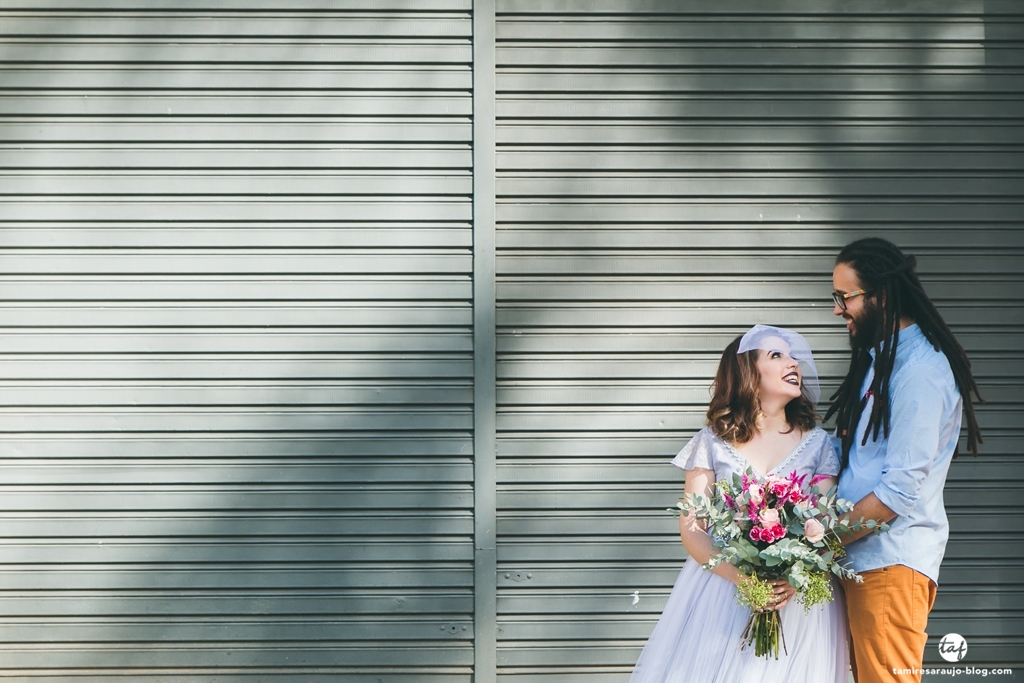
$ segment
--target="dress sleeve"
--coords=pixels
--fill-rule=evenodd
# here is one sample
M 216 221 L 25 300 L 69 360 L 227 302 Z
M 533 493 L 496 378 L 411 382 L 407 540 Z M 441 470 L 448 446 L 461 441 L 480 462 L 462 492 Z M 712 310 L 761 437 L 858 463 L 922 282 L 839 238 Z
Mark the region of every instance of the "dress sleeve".
M 823 432 L 824 437 L 821 439 L 822 443 L 815 468 L 815 474 L 820 474 L 832 476 L 837 476 L 840 472 L 840 464 L 838 456 L 831 439 L 828 434 Z
M 713 470 L 711 436 L 709 430 L 705 428 L 698 432 L 674 458 L 670 463 L 684 470 L 691 470 L 697 468 L 709 469 Z

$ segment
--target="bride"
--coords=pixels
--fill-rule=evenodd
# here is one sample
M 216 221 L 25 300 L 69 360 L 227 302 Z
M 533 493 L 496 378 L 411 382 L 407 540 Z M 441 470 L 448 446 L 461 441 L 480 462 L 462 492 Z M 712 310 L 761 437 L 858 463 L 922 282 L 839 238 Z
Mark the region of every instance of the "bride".
M 834 602 L 805 611 L 793 598 L 795 591 L 787 581 L 774 581 L 775 607 L 780 613 L 788 653 L 780 652 L 779 659 L 755 657 L 752 645 L 740 651 L 741 636 L 751 612 L 735 600 L 736 586 L 743 577 L 733 565 L 724 562 L 709 572 L 701 567 L 714 552 L 711 538 L 695 517 L 680 516 L 680 536 L 689 556 L 678 577 L 662 615 L 635 666 L 629 683 L 761 683 L 803 681 L 847 683 L 849 674 L 848 637 L 841 591 L 833 585 Z M 833 486 L 840 466 L 827 434 L 816 425 L 814 407 L 819 395 L 817 376 L 809 346 L 801 335 L 786 329 L 757 325 L 725 348 L 717 371 L 705 426 L 671 462 L 686 472 L 685 492 L 710 494 L 713 482 L 751 468 L 757 476 L 799 474 L 830 476 L 818 486 L 822 492 Z

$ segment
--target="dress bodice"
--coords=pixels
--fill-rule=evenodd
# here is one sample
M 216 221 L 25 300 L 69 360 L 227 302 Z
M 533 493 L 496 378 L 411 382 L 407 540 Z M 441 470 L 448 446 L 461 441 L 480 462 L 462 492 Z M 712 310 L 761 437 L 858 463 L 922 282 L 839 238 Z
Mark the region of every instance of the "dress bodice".
M 751 465 L 732 445 L 722 439 L 709 427 L 705 427 L 693 437 L 672 461 L 673 465 L 685 470 L 701 468 L 714 470 L 716 480 L 731 477 L 733 473 L 743 473 Z M 796 470 L 797 474 L 837 476 L 840 469 L 839 461 L 827 433 L 819 427 L 815 427 L 804 436 L 799 443 L 778 465 L 768 472 L 754 471 L 757 476 L 774 475 L 785 476 Z

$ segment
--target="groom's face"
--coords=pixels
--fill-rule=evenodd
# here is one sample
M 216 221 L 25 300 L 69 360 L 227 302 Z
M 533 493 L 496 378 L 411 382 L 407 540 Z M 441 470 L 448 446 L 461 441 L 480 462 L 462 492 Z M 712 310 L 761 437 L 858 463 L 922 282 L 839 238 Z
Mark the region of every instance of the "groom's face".
M 845 299 L 846 306 L 845 310 L 838 305 L 834 307 L 834 314 L 845 319 L 852 347 L 871 347 L 877 339 L 880 329 L 881 315 L 875 298 L 871 292 Z M 864 289 L 855 270 L 849 264 L 841 263 L 835 267 L 833 274 L 833 287 L 836 292 L 843 293 L 857 292 Z

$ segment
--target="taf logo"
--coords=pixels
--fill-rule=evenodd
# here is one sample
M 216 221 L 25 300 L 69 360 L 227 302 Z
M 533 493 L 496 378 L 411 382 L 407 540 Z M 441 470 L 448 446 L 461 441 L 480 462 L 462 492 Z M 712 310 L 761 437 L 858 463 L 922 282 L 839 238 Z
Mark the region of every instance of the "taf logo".
M 960 635 L 955 633 L 945 634 L 938 644 L 939 652 L 943 659 L 949 662 L 958 662 L 962 660 L 967 652 L 968 646 L 966 640 Z

